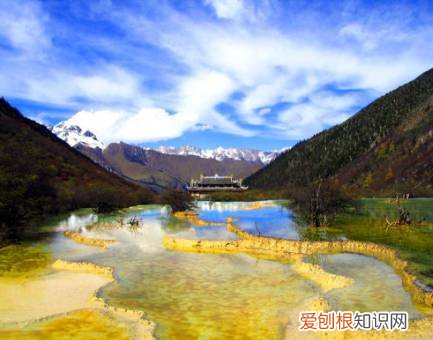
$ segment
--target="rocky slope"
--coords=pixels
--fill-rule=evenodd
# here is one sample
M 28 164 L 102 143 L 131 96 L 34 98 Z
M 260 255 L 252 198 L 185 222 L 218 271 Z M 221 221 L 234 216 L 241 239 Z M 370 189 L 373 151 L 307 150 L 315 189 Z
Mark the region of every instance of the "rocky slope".
M 123 143 L 111 143 L 103 151 L 99 148 L 93 148 L 80 144 L 76 146 L 78 150 L 106 168 L 122 175 L 151 188 L 157 191 L 163 190 L 165 188 L 183 188 L 192 178 L 196 178 L 203 174 L 209 174 L 232 175 L 239 178 L 243 178 L 257 170 L 262 166 L 260 163 L 229 159 L 218 161 L 214 159 L 207 159 L 195 156 L 170 155 Z
M 229 159 L 250 162 L 254 162 L 262 164 L 267 164 L 278 156 L 281 151 L 261 151 L 253 149 L 224 148 L 220 147 L 213 149 L 203 149 L 188 145 L 180 147 L 171 147 L 161 146 L 157 148 L 144 148 L 147 150 L 153 150 L 168 155 L 195 156 L 206 159 L 212 159 L 220 161 Z M 104 149 L 105 147 L 104 143 L 98 139 L 91 131 L 85 131 L 78 126 L 70 123 L 67 121 L 59 123 L 53 127 L 49 128 L 52 132 L 65 141 L 71 146 L 76 146 L 79 144 L 92 148 L 99 148 Z
M 183 188 L 193 178 L 197 178 L 202 174 L 211 175 L 215 174 L 224 175 L 232 175 L 239 178 L 243 178 L 251 174 L 277 156 L 278 152 L 264 152 L 255 150 L 239 149 L 228 149 L 218 148 L 214 150 L 205 150 L 188 146 L 179 148 L 161 147 L 155 150 L 122 143 L 112 143 L 106 146 L 91 132 L 82 130 L 79 126 L 70 124 L 66 121 L 58 124 L 52 128 L 52 132 L 85 155 L 108 170 L 118 174 L 157 191 L 161 191 L 165 188 Z

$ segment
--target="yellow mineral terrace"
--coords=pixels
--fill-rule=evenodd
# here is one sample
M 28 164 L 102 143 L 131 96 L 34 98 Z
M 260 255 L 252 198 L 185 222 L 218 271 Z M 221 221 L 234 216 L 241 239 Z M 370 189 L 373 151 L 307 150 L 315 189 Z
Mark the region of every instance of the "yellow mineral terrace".
M 200 252 L 223 253 L 232 253 L 241 252 L 253 254 L 263 254 L 275 256 L 276 258 L 287 257 L 287 254 L 309 255 L 318 254 L 355 253 L 376 257 L 393 267 L 400 276 L 401 276 L 404 288 L 411 294 L 414 300 L 418 303 L 429 307 L 433 307 L 433 292 L 424 290 L 417 282 L 416 277 L 408 271 L 408 263 L 401 259 L 397 251 L 388 247 L 378 244 L 368 242 L 352 241 L 305 241 L 291 240 L 260 236 L 257 236 L 243 230 L 232 223 L 226 223 L 226 229 L 238 235 L 241 240 L 211 240 L 179 239 L 169 236 L 164 237 L 163 241 L 164 247 L 174 250 Z M 304 267 L 301 272 L 309 272 Z
M 172 215 L 175 217 L 182 220 L 186 220 L 193 224 L 197 226 L 225 226 L 225 222 L 219 222 L 207 221 L 202 219 L 198 217 L 198 213 L 194 211 L 184 211 L 180 212 L 176 212 Z
M 104 250 L 106 250 L 108 246 L 116 242 L 115 240 L 99 239 L 86 237 L 81 234 L 77 232 L 71 231 L 64 231 L 64 236 L 78 243 L 98 247 Z
M 290 261 L 294 270 L 302 276 L 314 282 L 325 292 L 333 289 L 346 287 L 352 284 L 352 279 L 323 271 L 319 266 L 301 261 L 305 255 L 321 254 L 354 253 L 376 257 L 393 267 L 402 279 L 403 286 L 417 303 L 429 307 L 433 307 L 433 292 L 425 290 L 417 284 L 417 278 L 408 271 L 408 263 L 400 258 L 398 252 L 385 246 L 368 242 L 352 241 L 302 241 L 282 239 L 254 235 L 243 230 L 232 223 L 235 219 L 227 219 L 226 229 L 239 236 L 240 240 L 212 240 L 180 239 L 170 236 L 164 236 L 163 243 L 165 247 L 172 250 L 209 253 L 247 253 L 263 258 Z M 327 332 L 304 333 L 300 334 L 296 331 L 296 319 L 292 320 L 286 328 L 286 339 L 305 339 L 309 338 L 332 339 L 338 340 L 343 339 L 363 339 L 367 336 L 372 339 L 429 338 L 433 332 L 433 317 L 427 317 L 419 320 L 411 320 L 408 332 L 389 332 L 385 331 Z M 305 307 L 309 310 L 325 311 L 330 309 L 330 304 L 323 298 L 308 302 Z
M 91 306 L 102 311 L 113 319 L 121 324 L 127 324 L 132 333 L 134 339 L 153 339 L 153 333 L 155 328 L 155 324 L 152 321 L 144 319 L 144 312 L 121 308 L 117 308 L 109 305 L 102 299 L 97 296 L 97 292 L 96 290 L 90 298 Z M 113 270 L 111 267 L 97 265 L 92 263 L 84 262 L 72 262 L 58 259 L 54 262 L 52 266 L 55 269 L 61 271 L 70 271 L 80 273 L 93 273 L 104 277 L 110 282 L 114 281 Z

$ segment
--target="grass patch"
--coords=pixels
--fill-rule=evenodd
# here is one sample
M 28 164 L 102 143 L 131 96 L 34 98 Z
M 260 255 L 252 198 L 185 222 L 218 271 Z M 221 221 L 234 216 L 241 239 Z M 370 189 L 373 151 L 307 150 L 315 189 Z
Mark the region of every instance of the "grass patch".
M 302 228 L 302 238 L 312 240 L 329 240 L 346 239 L 372 242 L 382 244 L 398 250 L 402 258 L 410 262 L 409 268 L 423 283 L 433 287 L 433 199 L 413 199 L 401 202 L 402 206 L 409 211 L 413 222 L 411 226 L 399 226 L 386 229 L 385 217 L 393 219 L 398 215 L 396 204 L 388 199 L 364 199 L 357 202 L 357 207 L 337 215 L 329 227 L 319 228 Z

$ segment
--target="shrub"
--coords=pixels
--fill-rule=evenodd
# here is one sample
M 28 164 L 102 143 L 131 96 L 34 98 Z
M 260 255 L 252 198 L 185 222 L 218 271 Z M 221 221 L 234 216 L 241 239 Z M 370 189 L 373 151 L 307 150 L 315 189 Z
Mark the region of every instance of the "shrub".
M 319 180 L 311 183 L 309 185 L 292 189 L 289 195 L 292 200 L 296 211 L 302 218 L 305 222 L 312 226 L 319 227 L 328 224 L 329 218 L 334 217 L 337 213 L 346 208 L 352 203 L 351 197 L 336 184 L 328 181 Z
M 171 189 L 173 190 L 167 190 L 166 192 L 162 193 L 160 199 L 162 204 L 165 204 L 170 206 L 173 212 L 183 211 L 190 210 L 196 207 L 193 198 L 190 193 L 183 191 L 177 190 Z

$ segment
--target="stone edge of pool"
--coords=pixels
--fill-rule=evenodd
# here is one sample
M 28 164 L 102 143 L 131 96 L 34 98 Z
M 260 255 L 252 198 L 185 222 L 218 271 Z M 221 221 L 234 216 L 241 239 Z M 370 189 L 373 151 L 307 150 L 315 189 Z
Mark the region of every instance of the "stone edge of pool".
M 100 287 L 94 292 L 90 298 L 91 302 L 97 307 L 109 312 L 118 318 L 126 318 L 136 323 L 136 326 L 133 332 L 133 338 L 140 339 L 154 339 L 153 335 L 156 327 L 156 324 L 150 320 L 144 319 L 144 312 L 123 308 L 119 308 L 111 306 L 105 302 L 106 301 L 99 296 L 99 291 L 108 284 L 115 281 L 114 272 L 112 267 L 98 265 L 90 262 L 77 262 L 58 259 L 52 265 L 53 268 L 60 271 L 67 271 L 85 273 L 91 273 L 103 276 L 108 279 L 108 283 Z
M 350 278 L 326 272 L 317 265 L 303 262 L 303 257 L 307 255 L 322 254 L 353 253 L 371 256 L 375 257 L 393 267 L 402 279 L 403 286 L 417 303 L 428 306 L 433 308 L 433 292 L 423 288 L 418 282 L 416 276 L 407 271 L 408 262 L 401 259 L 399 252 L 389 247 L 370 242 L 354 241 L 301 241 L 262 236 L 257 236 L 242 229 L 234 224 L 235 219 L 229 218 L 224 222 L 214 222 L 201 219 L 196 211 L 173 214 L 178 218 L 187 220 L 198 226 L 225 226 L 227 230 L 236 234 L 241 239 L 237 240 L 211 240 L 183 239 L 168 235 L 163 237 L 163 245 L 170 250 L 204 253 L 244 253 L 258 256 L 268 259 L 288 260 L 292 262 L 294 271 L 317 284 L 325 292 L 332 289 L 350 286 L 354 281 Z M 127 317 L 138 321 L 138 332 L 134 332 L 136 338 L 152 339 L 156 324 L 144 318 L 144 312 L 117 308 L 109 305 L 97 295 L 105 285 L 95 291 L 91 298 L 97 307 L 107 310 L 115 314 L 121 313 Z M 113 268 L 100 266 L 92 263 L 84 262 L 71 262 L 58 259 L 53 265 L 53 269 L 78 272 L 93 273 L 106 277 L 110 282 L 114 282 Z M 98 247 L 103 250 L 117 241 L 88 238 L 76 232 L 65 232 L 64 236 L 76 242 Z M 433 318 L 424 318 L 415 322 L 414 328 L 433 330 Z M 252 206 L 246 210 L 260 209 L 269 205 L 261 205 Z M 328 305 L 319 304 L 322 310 L 324 306 L 328 309 Z
M 393 267 L 400 276 L 402 280 L 403 286 L 411 295 L 415 302 L 429 307 L 433 307 L 433 292 L 419 285 L 416 276 L 411 273 L 407 270 L 408 262 L 402 259 L 397 251 L 386 246 L 369 242 L 357 241 L 307 241 L 291 240 L 262 236 L 257 236 L 243 230 L 232 223 L 226 223 L 227 230 L 236 234 L 241 239 L 237 240 L 210 240 L 182 239 L 167 235 L 163 239 L 163 245 L 168 249 L 172 250 L 198 252 L 223 253 L 245 253 L 283 257 L 298 255 L 302 256 L 306 255 L 323 254 L 353 253 L 371 256 L 375 257 Z

